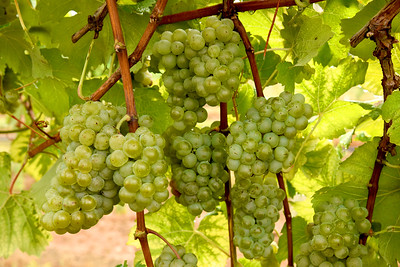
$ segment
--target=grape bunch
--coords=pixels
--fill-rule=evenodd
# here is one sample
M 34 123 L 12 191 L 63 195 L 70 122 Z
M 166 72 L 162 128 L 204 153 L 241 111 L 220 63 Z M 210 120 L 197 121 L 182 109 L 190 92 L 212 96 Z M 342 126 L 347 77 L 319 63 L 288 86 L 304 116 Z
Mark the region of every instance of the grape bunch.
M 240 177 L 250 177 L 253 175 L 261 175 L 269 171 L 273 173 L 277 173 L 290 167 L 294 162 L 294 155 L 291 151 L 293 150 L 295 143 L 295 139 L 297 132 L 305 129 L 308 124 L 308 120 L 312 115 L 313 111 L 311 105 L 304 103 L 304 96 L 300 94 L 292 94 L 288 92 L 282 92 L 279 97 L 274 97 L 267 99 L 260 97 L 255 100 L 252 107 L 247 111 L 246 120 L 233 122 L 230 127 L 230 134 L 227 138 L 228 148 L 228 156 L 227 165 L 229 169 L 235 172 L 235 176 Z
M 263 257 L 267 257 L 272 251 L 271 243 L 274 239 L 273 231 L 275 226 L 275 222 L 279 220 L 279 212 L 282 208 L 282 202 L 285 197 L 285 192 L 281 189 L 277 187 L 275 178 L 271 177 L 265 177 L 261 175 L 259 176 L 253 176 L 248 179 L 238 179 L 231 191 L 231 197 L 232 203 L 235 208 L 234 219 L 234 243 L 240 250 L 246 258 L 250 259 Z
M 12 20 L 16 19 L 17 11 L 14 4 L 13 3 L 12 5 L 10 0 L 0 0 L 0 25 L 2 25 L 12 21 Z
M 239 75 L 244 66 L 240 53 L 239 44 L 241 40 L 239 34 L 233 30 L 234 26 L 230 19 L 219 19 L 214 16 L 208 18 L 205 22 L 205 28 L 201 31 L 193 29 L 182 30 L 178 29 L 173 32 L 167 31 L 162 33 L 161 40 L 155 43 L 153 49 L 153 55 L 159 58 L 160 64 L 165 70 L 162 76 L 163 83 L 169 93 L 168 102 L 171 107 L 171 116 L 175 122 L 173 126 L 178 130 L 183 132 L 192 128 L 199 122 L 206 121 L 207 113 L 203 107 L 206 103 L 214 107 L 221 102 L 227 102 L 232 98 L 233 92 L 237 90 L 240 82 Z
M 183 136 L 179 136 L 174 139 L 172 147 L 175 153 L 172 166 L 174 188 L 181 194 L 175 198 L 177 202 L 187 207 L 189 212 L 197 217 L 203 210 L 210 212 L 214 210 L 218 203 L 224 195 L 225 189 L 225 184 L 229 179 L 229 173 L 224 169 L 227 156 L 225 149 L 226 143 L 226 138 L 223 134 L 218 132 L 204 133 L 197 129 L 193 131 L 186 132 Z
M 176 246 L 172 245 L 177 252 L 180 258 L 180 260 L 167 244 L 163 249 L 161 254 L 155 261 L 155 267 L 196 267 L 197 265 L 198 260 L 195 254 L 191 253 L 186 253 L 186 251 L 184 247 L 180 245 Z
M 130 209 L 136 212 L 142 211 L 146 209 L 150 212 L 158 211 L 161 207 L 162 202 L 166 201 L 169 197 L 168 184 L 168 180 L 165 175 L 168 169 L 168 164 L 165 159 L 163 149 L 165 145 L 165 141 L 161 135 L 155 134 L 149 129 L 153 124 L 153 120 L 149 115 L 144 115 L 139 118 L 139 127 L 135 133 L 129 133 L 125 136 L 118 134 L 111 136 L 110 141 L 110 146 L 113 151 L 110 155 L 110 162 L 114 170 L 113 181 L 120 187 L 119 194 L 119 199 L 129 205 Z
M 89 101 L 81 105 L 73 106 L 64 120 L 64 127 L 59 131 L 63 144 L 67 146 L 66 153 L 62 156 L 63 160 L 57 168 L 56 175 L 51 181 L 51 188 L 45 193 L 46 201 L 41 208 L 45 213 L 41 218 L 41 224 L 46 230 L 55 231 L 60 234 L 67 233 L 76 233 L 82 229 L 87 229 L 95 225 L 102 216 L 111 212 L 115 204 L 119 203 L 118 193 L 119 187 L 113 180 L 114 169 L 110 163 L 110 151 L 109 138 L 117 132 L 115 126 L 126 112 L 125 108 L 113 106 L 105 103 Z
M 338 196 L 333 196 L 328 202 L 324 202 L 315 208 L 316 212 L 313 219 L 314 223 L 311 229 L 312 237 L 308 242 L 304 243 L 300 246 L 300 253 L 296 258 L 297 267 L 308 266 L 338 266 L 358 267 L 362 266 L 362 257 L 368 254 L 367 248 L 363 245 L 359 244 L 359 236 L 364 233 L 368 233 L 371 227 L 371 223 L 366 218 L 368 212 L 366 208 L 360 207 L 358 201 L 354 199 L 344 199 Z

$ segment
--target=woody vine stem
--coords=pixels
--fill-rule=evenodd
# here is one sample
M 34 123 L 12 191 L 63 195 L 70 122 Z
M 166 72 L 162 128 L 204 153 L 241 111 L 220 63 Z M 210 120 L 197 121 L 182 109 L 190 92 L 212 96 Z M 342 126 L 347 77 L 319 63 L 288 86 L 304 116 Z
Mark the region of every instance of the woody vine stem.
M 147 27 L 134 51 L 128 56 L 123 36 L 115 0 L 106 0 L 106 4 L 103 4 L 89 20 L 89 23 L 74 35 L 72 39 L 75 43 L 85 34 L 91 30 L 95 31 L 95 39 L 99 34 L 104 19 L 109 13 L 115 40 L 115 46 L 120 66 L 90 97 L 91 100 L 99 100 L 122 76 L 126 103 L 129 119 L 128 123 L 130 131 L 134 132 L 138 127 L 134 96 L 129 69 L 140 60 L 146 47 L 158 26 L 188 20 L 219 14 L 232 20 L 243 41 L 251 68 L 258 98 L 263 97 L 263 92 L 254 52 L 244 27 L 239 18 L 238 12 L 297 5 L 294 0 L 251 1 L 235 3 L 231 0 L 223 0 L 222 4 L 166 16 L 162 16 L 168 0 L 158 0 L 150 16 L 150 20 Z M 384 101 L 391 92 L 400 86 L 400 77 L 395 74 L 391 57 L 391 52 L 395 39 L 389 34 L 392 20 L 400 12 L 400 1 L 392 0 L 364 27 L 352 38 L 350 43 L 354 47 L 365 38 L 371 38 L 377 45 L 374 54 L 380 61 L 383 74 L 382 87 L 383 85 Z M 378 153 L 373 172 L 368 187 L 368 195 L 367 208 L 369 212 L 368 219 L 372 220 L 374 205 L 378 189 L 379 179 L 387 153 L 394 153 L 394 145 L 390 143 L 387 132 L 391 123 L 384 123 L 384 133 L 378 148 Z M 145 227 L 144 212 L 137 212 L 137 228 L 135 236 L 140 241 L 147 266 L 153 266 L 146 234 L 154 232 Z M 230 180 L 226 185 L 225 201 L 228 209 L 228 218 L 230 246 L 231 266 L 236 266 L 236 249 L 233 244 L 233 230 L 232 207 L 229 196 L 230 186 Z M 293 249 L 291 217 L 287 196 L 284 201 L 284 210 L 288 239 L 288 265 L 293 267 Z M 34 156 L 60 140 L 59 133 L 28 152 L 30 157 Z M 227 103 L 220 103 L 220 119 L 221 123 L 219 129 L 223 133 L 227 133 L 228 126 L 227 117 Z M 277 176 L 280 188 L 285 189 L 284 177 L 280 172 Z M 361 236 L 360 240 L 364 245 L 368 236 Z M 322 0 L 310 0 L 311 4 Z

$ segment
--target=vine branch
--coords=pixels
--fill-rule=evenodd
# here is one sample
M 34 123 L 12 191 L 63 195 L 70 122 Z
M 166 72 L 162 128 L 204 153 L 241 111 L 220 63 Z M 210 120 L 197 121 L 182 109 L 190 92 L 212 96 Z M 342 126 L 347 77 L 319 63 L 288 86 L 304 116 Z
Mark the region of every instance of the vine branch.
M 285 199 L 283 200 L 284 214 L 286 220 L 287 236 L 288 257 L 288 266 L 294 266 L 293 263 L 293 246 L 292 225 L 292 218 L 290 210 L 289 205 L 287 194 L 283 177 L 281 172 L 276 174 L 279 186 L 285 193 Z
M 160 18 L 161 18 L 168 0 L 158 0 L 150 16 L 150 20 L 146 28 L 144 33 L 141 38 L 133 53 L 129 57 L 129 67 L 131 67 L 137 63 L 141 58 L 145 49 L 147 46 L 159 23 Z M 91 99 L 95 101 L 100 99 L 121 77 L 121 70 L 117 69 L 97 90 L 97 91 L 92 94 Z
M 75 43 L 79 40 L 87 33 L 92 30 L 96 31 L 95 32 L 93 39 L 97 39 L 99 35 L 99 33 L 102 29 L 103 23 L 104 18 L 107 16 L 108 11 L 106 3 L 103 4 L 103 5 L 98 8 L 95 12 L 93 16 L 91 15 L 88 16 L 88 24 L 72 35 L 71 39 L 73 43 Z
M 351 38 L 350 43 L 353 47 L 357 46 L 364 38 L 369 38 L 377 44 L 373 54 L 380 62 L 383 75 L 382 83 L 384 100 L 385 102 L 387 98 L 392 93 L 394 89 L 399 88 L 400 84 L 400 76 L 396 75 L 395 73 L 391 56 L 391 51 L 395 42 L 397 42 L 394 37 L 390 35 L 391 25 L 393 19 L 400 11 L 400 0 L 393 0 L 387 4 L 358 32 Z M 367 206 L 368 214 L 367 219 L 372 222 L 374 207 L 379 186 L 379 181 L 386 157 L 386 153 L 389 152 L 395 155 L 395 145 L 390 143 L 389 137 L 387 133 L 391 123 L 384 122 L 384 128 L 383 135 L 379 143 L 377 156 L 371 178 L 368 184 L 368 193 Z M 366 244 L 368 235 L 363 235 L 359 237 L 362 244 Z
M 251 67 L 253 78 L 255 84 L 257 95 L 257 97 L 264 97 L 260 78 L 258 70 L 254 53 L 254 50 L 248 37 L 245 28 L 236 15 L 235 15 L 231 18 L 234 24 L 236 29 L 239 33 L 243 41 L 243 43 L 245 47 L 247 56 Z

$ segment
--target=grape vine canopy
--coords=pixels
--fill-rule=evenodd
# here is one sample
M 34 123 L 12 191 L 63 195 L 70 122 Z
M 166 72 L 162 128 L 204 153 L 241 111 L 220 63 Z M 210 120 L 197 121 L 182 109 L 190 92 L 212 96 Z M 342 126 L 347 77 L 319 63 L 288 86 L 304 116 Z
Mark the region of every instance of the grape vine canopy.
M 207 0 L 108 0 L 64 1 L 46 0 L 0 0 L 0 256 L 3 263 L 17 250 L 32 255 L 40 255 L 49 244 L 52 235 L 77 235 L 93 227 L 117 206 L 124 207 L 136 215 L 129 236 L 119 242 L 132 246 L 132 258 L 120 260 L 122 266 L 398 266 L 400 258 L 400 157 L 397 147 L 400 143 L 400 75 L 399 17 L 400 0 L 277 0 L 259 1 Z

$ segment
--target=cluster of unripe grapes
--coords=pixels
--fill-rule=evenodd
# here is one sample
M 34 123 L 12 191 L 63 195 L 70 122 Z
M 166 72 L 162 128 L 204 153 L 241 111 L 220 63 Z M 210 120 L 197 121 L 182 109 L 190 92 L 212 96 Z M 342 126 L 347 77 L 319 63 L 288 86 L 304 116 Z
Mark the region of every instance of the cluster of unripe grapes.
M 178 254 L 180 258 L 179 259 L 167 244 L 163 249 L 161 255 L 154 261 L 155 267 L 197 267 L 197 264 L 198 260 L 195 254 L 191 253 L 186 253 L 186 249 L 183 246 L 179 245 L 176 246 L 172 245 L 172 246 Z
M 277 186 L 275 177 L 273 177 L 260 175 L 247 178 L 241 178 L 237 179 L 235 184 L 231 191 L 231 197 L 232 203 L 235 209 L 234 217 L 234 243 L 240 250 L 246 258 L 250 259 L 264 257 L 268 257 L 272 251 L 271 243 L 274 239 L 273 231 L 275 227 L 275 223 L 279 218 L 279 212 L 282 208 L 282 202 L 285 197 L 285 192 Z
M 176 197 L 177 202 L 187 207 L 189 212 L 193 215 L 197 216 L 204 210 L 211 213 L 225 194 L 225 184 L 229 179 L 229 173 L 224 169 L 227 156 L 225 149 L 226 145 L 226 137 L 220 132 L 202 133 L 197 127 L 193 131 L 187 132 L 182 136 L 176 137 L 173 142 L 172 148 L 174 152 L 173 163 L 172 167 L 174 188 L 178 191 L 180 195 Z
M 41 217 L 41 222 L 44 228 L 62 234 L 66 232 L 75 233 L 82 229 L 87 229 L 95 225 L 102 216 L 111 212 L 114 205 L 122 201 L 128 204 L 133 211 L 141 211 L 146 208 L 151 212 L 159 210 L 162 203 L 170 196 L 167 189 L 168 181 L 165 174 L 168 169 L 168 165 L 164 158 L 163 150 L 165 143 L 163 137 L 150 131 L 153 122 L 150 116 L 144 115 L 139 118 L 139 127 L 136 132 L 123 135 L 117 132 L 116 126 L 126 113 L 126 109 L 122 107 L 115 107 L 107 103 L 89 101 L 81 105 L 73 106 L 64 120 L 64 127 L 59 131 L 63 144 L 67 146 L 67 151 L 63 156 L 63 160 L 56 172 L 56 176 L 52 179 L 50 188 L 46 194 L 46 201 L 41 209 L 46 213 Z
M 46 193 L 46 201 L 42 207 L 44 214 L 41 219 L 41 224 L 46 230 L 55 231 L 60 234 L 67 232 L 76 233 L 82 229 L 87 229 L 95 225 L 102 216 L 111 212 L 115 204 L 119 203 L 118 192 L 120 187 L 112 181 L 114 172 L 111 162 L 110 148 L 109 141 L 110 137 L 117 133 L 115 126 L 121 119 L 126 112 L 122 107 L 115 107 L 110 104 L 89 101 L 81 105 L 73 106 L 64 120 L 64 127 L 59 131 L 63 144 L 67 146 L 62 163 L 57 167 L 56 175 L 51 181 L 51 187 Z
M 230 134 L 227 139 L 229 147 L 227 165 L 230 170 L 234 171 L 236 177 L 249 177 L 253 175 L 260 175 L 267 172 L 278 173 L 292 166 L 295 158 L 292 152 L 295 144 L 295 139 L 297 132 L 305 129 L 308 124 L 308 119 L 312 116 L 313 110 L 309 104 L 304 103 L 305 99 L 303 95 L 299 94 L 294 94 L 284 91 L 277 97 L 272 97 L 267 100 L 263 97 L 256 98 L 253 105 L 247 112 L 246 120 L 233 122 L 230 127 Z
M 113 151 L 110 155 L 110 160 L 114 170 L 115 170 L 113 179 L 115 183 L 121 187 L 119 194 L 120 200 L 128 204 L 131 209 L 137 213 L 146 209 L 150 212 L 158 211 L 161 207 L 162 202 L 166 201 L 169 197 L 168 184 L 168 180 L 165 175 L 168 169 L 168 164 L 165 159 L 163 150 L 165 145 L 165 141 L 161 135 L 153 133 L 150 129 L 154 123 L 149 115 L 144 115 L 139 118 L 139 127 L 135 133 L 128 133 L 127 135 L 117 134 L 110 137 L 110 146 Z
M 228 102 L 239 86 L 239 75 L 244 66 L 243 60 L 240 56 L 239 44 L 241 40 L 239 34 L 235 32 L 233 22 L 229 19 L 219 19 L 215 16 L 206 18 L 205 27 L 202 31 L 191 29 L 178 29 L 173 32 L 167 31 L 162 33 L 161 40 L 155 43 L 153 49 L 153 55 L 160 59 L 160 64 L 165 70 L 162 77 L 163 82 L 169 94 L 168 103 L 171 107 L 171 117 L 175 122 L 173 126 L 180 131 L 190 130 L 199 122 L 205 121 L 207 117 L 207 111 L 202 107 L 206 104 L 215 106 L 222 102 Z
M 311 228 L 312 239 L 300 246 L 300 253 L 296 258 L 297 267 L 309 266 L 336 267 L 363 267 L 362 258 L 368 254 L 367 248 L 363 245 L 359 244 L 359 235 L 368 233 L 371 227 L 371 223 L 366 218 L 368 211 L 365 207 L 360 207 L 358 201 L 354 199 L 344 199 L 338 196 L 334 196 L 327 202 L 321 203 L 315 210 L 316 212 L 313 219 L 314 224 Z
M 9 0 L 0 0 L 0 25 L 2 25 L 12 21 L 12 20 L 16 19 L 17 12 L 15 6 L 16 5 L 11 4 L 11 1 Z

